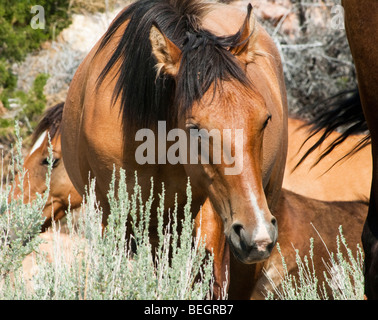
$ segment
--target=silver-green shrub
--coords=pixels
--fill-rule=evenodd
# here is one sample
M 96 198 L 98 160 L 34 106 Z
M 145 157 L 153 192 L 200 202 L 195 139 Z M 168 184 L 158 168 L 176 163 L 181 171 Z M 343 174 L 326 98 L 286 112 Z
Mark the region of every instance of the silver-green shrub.
M 4 171 L 3 158 L 2 159 L 1 171 L 0 206 L 0 299 L 16 299 L 27 298 L 27 294 L 23 277 L 21 276 L 22 266 L 22 262 L 28 254 L 36 250 L 41 242 L 39 235 L 43 221 L 41 213 L 48 198 L 50 178 L 52 166 L 52 151 L 50 147 L 50 161 L 46 178 L 47 189 L 43 195 L 37 194 L 36 200 L 30 203 L 23 204 L 23 194 L 29 191 L 24 189 L 24 181 L 27 175 L 23 168 L 22 145 L 18 123 L 15 124 L 15 132 L 17 140 L 12 157 L 12 161 L 5 177 Z M 20 188 L 21 194 L 19 198 L 14 197 L 14 192 L 15 188 Z M 14 180 L 16 171 L 19 177 L 18 183 Z M 12 179 L 12 183 L 3 183 Z
M 189 185 L 187 190 L 188 200 L 185 210 L 185 217 L 182 222 L 177 221 L 177 206 L 175 207 L 168 225 L 163 225 L 164 199 L 164 189 L 160 195 L 158 213 L 159 223 L 158 227 L 159 243 L 155 253 L 153 253 L 149 235 L 149 223 L 153 198 L 153 184 L 149 198 L 144 204 L 141 197 L 141 188 L 136 182 L 133 194 L 127 193 L 125 171 L 121 169 L 116 193 L 114 173 L 108 196 L 111 210 L 106 228 L 102 230 L 102 210 L 97 204 L 95 193 L 95 180 L 90 184 L 85 197 L 85 203 L 81 210 L 77 224 L 73 225 L 70 215 L 68 217 L 68 224 L 73 244 L 72 257 L 55 257 L 53 263 L 42 262 L 39 270 L 32 284 L 36 288 L 35 297 L 39 299 L 192 299 L 204 299 L 209 296 L 212 279 L 212 258 L 205 260 L 205 250 L 203 241 L 195 239 L 195 246 L 192 246 L 193 221 L 190 209 L 191 193 Z M 131 243 L 126 236 L 127 222 L 131 223 L 133 232 L 131 237 L 137 252 L 133 252 Z M 179 223 L 182 223 L 182 232 L 178 235 L 177 230 Z M 201 279 L 196 279 L 199 273 Z
M 266 299 L 295 300 L 364 300 L 363 252 L 361 246 L 357 245 L 355 255 L 348 246 L 342 232 L 342 225 L 339 228 L 339 235 L 336 236 L 337 248 L 336 254 L 327 250 L 329 254 L 329 260 L 324 262 L 327 272 L 323 272 L 325 282 L 319 283 L 318 278 L 318 274 L 313 264 L 314 251 L 313 238 L 310 239 L 310 246 L 309 259 L 306 255 L 302 260 L 298 250 L 296 250 L 296 261 L 298 268 L 298 274 L 288 273 L 287 265 L 278 243 L 277 247 L 282 259 L 283 271 L 281 275 L 281 284 L 274 283 L 272 279 L 266 272 L 265 275 L 268 279 L 273 289 L 266 292 Z M 342 252 L 343 247 L 347 254 L 346 258 Z M 330 297 L 327 292 L 331 293 Z
M 158 199 L 153 198 L 154 185 L 152 179 L 150 195 L 146 202 L 142 201 L 141 190 L 135 173 L 135 185 L 132 193 L 127 192 L 126 173 L 121 168 L 117 184 L 114 172 L 108 196 L 111 211 L 106 228 L 102 229 L 102 209 L 98 206 L 95 193 L 95 179 L 91 182 L 88 188 L 77 221 L 68 213 L 67 218 L 68 234 L 63 234 L 59 223 L 52 223 L 52 253 L 50 257 L 39 249 L 43 240 L 39 235 L 43 220 L 40 214 L 48 198 L 49 189 L 30 203 L 24 204 L 21 199 L 16 199 L 13 194 L 16 185 L 14 181 L 15 172 L 21 172 L 18 188 L 23 188 L 23 180 L 28 176 L 23 170 L 22 141 L 16 124 L 17 141 L 9 170 L 1 166 L 0 214 L 0 299 L 200 299 L 211 298 L 213 257 L 206 255 L 203 241 L 192 236 L 194 226 L 191 210 L 191 191 L 189 181 L 187 189 L 187 203 L 184 209 L 183 219 L 178 221 L 178 203 L 163 220 L 163 215 L 166 211 L 164 207 L 165 191 L 163 185 Z M 363 253 L 359 246 L 355 255 L 348 247 L 340 227 L 340 234 L 336 239 L 338 247 L 336 254 L 331 252 L 326 267 L 328 272 L 324 274 L 325 282 L 320 284 L 313 263 L 314 248 L 312 242 L 309 257 L 300 258 L 299 251 L 297 255 L 298 274 L 288 274 L 284 256 L 282 260 L 284 269 L 280 286 L 271 282 L 273 292 L 267 292 L 267 298 L 292 299 L 363 299 Z M 154 252 L 150 243 L 149 226 L 151 214 L 157 215 L 157 224 L 158 243 Z M 25 272 L 21 263 L 32 251 L 34 266 L 31 273 Z M 48 187 L 52 168 L 52 151 L 50 147 L 50 163 L 46 181 Z M 152 201 L 158 201 L 157 212 L 152 212 Z M 132 230 L 132 237 L 126 237 L 128 224 Z M 343 247 L 347 254 L 346 258 L 342 253 Z M 331 291 L 331 297 L 326 294 Z
M 1 245 L 0 250 L 0 299 L 193 299 L 211 298 L 213 256 L 206 254 L 203 239 L 192 237 L 194 225 L 191 210 L 191 188 L 188 180 L 187 195 L 187 203 L 184 209 L 184 220 L 178 221 L 178 204 L 169 214 L 169 222 L 163 220 L 165 192 L 163 187 L 158 199 L 153 199 L 153 181 L 151 180 L 150 196 L 146 202 L 142 201 L 142 193 L 135 174 L 136 183 L 132 193 L 127 192 L 125 171 L 121 169 L 117 183 L 114 172 L 108 196 L 111 211 L 106 229 L 102 227 L 102 209 L 98 205 L 95 193 L 95 180 L 93 179 L 88 187 L 78 219 L 74 220 L 71 214 L 67 214 L 67 223 L 68 235 L 63 235 L 60 223 L 52 223 L 52 255 L 42 252 L 39 246 L 43 241 L 39 234 L 43 220 L 41 216 L 42 209 L 47 200 L 49 190 L 43 195 L 38 195 L 36 200 L 26 204 L 13 197 L 11 183 L 2 185 L 0 196 L 1 211 L 0 228 Z M 21 154 L 22 139 L 19 137 L 9 179 L 13 180 L 15 172 L 23 172 L 23 160 Z M 156 214 L 158 218 L 158 244 L 154 252 L 150 243 L 149 226 L 151 214 Z M 23 270 L 22 261 L 33 251 L 33 272 Z M 152 201 L 158 201 L 158 212 L 152 212 Z M 127 237 L 127 222 L 131 227 L 133 236 Z M 23 180 L 27 175 L 21 174 L 19 187 L 23 188 Z M 46 183 L 49 184 L 50 168 Z

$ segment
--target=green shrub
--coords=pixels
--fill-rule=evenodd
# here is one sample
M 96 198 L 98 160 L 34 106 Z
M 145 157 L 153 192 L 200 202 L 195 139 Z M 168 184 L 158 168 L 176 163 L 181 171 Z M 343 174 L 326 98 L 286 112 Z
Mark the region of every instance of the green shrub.
M 46 102 L 46 98 L 43 91 L 49 76 L 46 74 L 41 73 L 34 79 L 33 86 L 27 94 L 23 95 L 19 94 L 21 102 L 24 106 L 22 114 L 29 119 L 29 121 L 36 125 L 39 120 L 39 116 L 41 115 L 45 108 Z
M 153 186 L 151 190 L 151 196 L 144 204 L 141 199 L 141 187 L 136 184 L 133 195 L 126 192 L 125 173 L 121 169 L 118 193 L 116 197 L 114 175 L 109 195 L 111 210 L 108 225 L 102 234 L 101 222 L 102 218 L 102 210 L 97 206 L 94 188 L 96 182 L 92 182 L 86 195 L 85 205 L 80 214 L 77 228 L 72 227 L 72 218 L 68 215 L 68 224 L 70 228 L 70 236 L 74 241 L 70 263 L 60 256 L 56 257 L 52 263 L 40 260 L 38 265 L 39 270 L 33 281 L 33 287 L 37 288 L 32 296 L 38 299 L 117 299 L 130 300 L 185 299 L 205 299 L 209 293 L 212 277 L 212 258 L 204 263 L 205 255 L 204 244 L 200 241 L 195 241 L 196 245 L 192 247 L 192 237 L 193 223 L 190 211 L 191 192 L 188 188 L 188 204 L 185 210 L 185 217 L 182 222 L 183 230 L 181 234 L 177 236 L 177 228 L 180 223 L 177 219 L 177 207 L 171 217 L 173 223 L 163 227 L 162 216 L 164 201 L 164 191 L 161 195 L 159 211 L 159 224 L 158 231 L 160 235 L 159 243 L 155 253 L 153 253 L 148 231 L 151 212 Z M 132 245 L 126 236 L 126 223 L 131 222 L 133 233 L 133 240 L 136 247 L 136 253 L 131 250 Z M 200 279 L 195 278 L 198 274 L 202 275 Z
M 18 105 L 15 116 L 10 119 L 0 119 L 0 136 L 10 135 L 13 129 L 14 120 L 17 120 L 26 125 L 21 127 L 20 135 L 24 138 L 29 135 L 30 135 L 40 119 L 41 115 L 45 109 L 46 105 L 46 98 L 44 94 L 44 89 L 49 75 L 40 73 L 34 80 L 32 88 L 27 92 L 19 90 L 12 91 L 8 90 L 4 90 L 0 95 L 0 99 L 4 97 L 4 106 L 9 109 L 11 101 L 17 105 Z
M 69 0 L 40 0 L 36 1 L 24 0 L 0 0 L 0 53 L 2 58 L 11 63 L 21 61 L 25 58 L 26 54 L 39 48 L 41 43 L 51 39 L 63 29 L 69 25 L 70 19 L 68 12 Z M 32 19 L 35 14 L 31 13 L 31 8 L 35 5 L 43 6 L 45 13 L 45 29 L 32 29 L 30 24 Z
M 42 240 L 38 235 L 41 225 L 41 212 L 47 197 L 41 196 L 30 204 L 24 204 L 19 200 L 13 198 L 9 204 L 7 199 L 12 193 L 9 187 L 4 186 L 0 191 L 1 209 L 0 232 L 2 244 L 0 248 L 0 299 L 147 299 L 204 299 L 211 296 L 213 258 L 206 256 L 204 242 L 192 236 L 194 224 L 191 212 L 191 190 L 188 182 L 187 200 L 182 221 L 178 221 L 178 210 L 177 205 L 173 208 L 168 221 L 163 221 L 165 191 L 163 186 L 159 199 L 153 199 L 153 182 L 151 187 L 150 196 L 146 202 L 142 201 L 140 186 L 136 183 L 132 193 L 127 192 L 125 171 L 121 170 L 116 189 L 116 181 L 114 173 L 108 197 L 111 211 L 106 229 L 102 229 L 102 210 L 98 206 L 95 194 L 95 180 L 89 185 L 78 220 L 74 223 L 70 213 L 67 217 L 67 225 L 72 246 L 68 253 L 63 250 L 59 225 L 53 222 L 53 251 L 52 262 L 37 248 Z M 36 271 L 30 280 L 22 271 L 21 261 L 34 250 Z M 149 222 L 152 214 L 157 214 L 158 220 L 157 230 L 159 239 L 156 249 L 152 250 L 149 233 Z M 22 172 L 22 158 L 17 152 L 14 169 Z M 133 231 L 132 238 L 126 237 L 128 221 Z M 152 202 L 159 200 L 157 212 L 151 212 Z M 21 152 L 20 142 L 16 149 Z M 22 141 L 18 133 L 18 141 Z
M 323 272 L 325 281 L 320 284 L 317 277 L 318 275 L 314 267 L 313 261 L 314 253 L 313 238 L 310 239 L 310 246 L 309 259 L 306 255 L 302 260 L 298 250 L 296 250 L 296 262 L 298 266 L 298 272 L 296 275 L 288 272 L 285 259 L 282 255 L 279 244 L 277 244 L 278 251 L 281 255 L 283 268 L 283 274 L 281 274 L 281 284 L 276 284 L 266 272 L 265 274 L 274 290 L 266 292 L 266 299 L 295 300 L 364 300 L 363 252 L 361 248 L 358 244 L 355 256 L 352 251 L 348 246 L 342 232 L 342 228 L 340 225 L 339 234 L 336 238 L 337 246 L 337 250 L 336 254 L 331 252 L 329 258 L 329 262 L 324 262 L 327 272 Z M 342 254 L 343 248 L 347 253 L 347 258 Z M 331 292 L 331 297 L 326 293 Z
M 40 0 L 36 1 L 26 0 L 0 0 L 0 99 L 4 106 L 9 109 L 10 105 L 9 99 L 15 99 L 21 103 L 23 107 L 23 111 L 20 115 L 16 115 L 14 119 L 22 120 L 28 126 L 29 130 L 22 130 L 21 134 L 24 138 L 34 128 L 36 119 L 42 112 L 45 108 L 46 104 L 43 94 L 43 87 L 46 82 L 46 75 L 40 75 L 35 80 L 33 89 L 27 93 L 22 91 L 16 90 L 17 81 L 17 77 L 12 71 L 12 64 L 21 62 L 25 59 L 26 55 L 35 51 L 40 48 L 42 43 L 52 39 L 58 35 L 60 31 L 66 27 L 72 22 L 69 13 L 69 0 Z M 44 7 L 45 29 L 33 29 L 31 25 L 32 18 L 37 14 L 31 12 L 31 8 L 36 5 Z M 0 119 L 1 130 L 0 137 L 8 136 L 13 129 L 8 120 Z
M 4 58 L 0 58 L 0 88 L 4 88 L 13 89 L 16 87 L 17 79 L 17 77 L 13 74 L 11 70 L 10 65 Z
M 48 196 L 49 188 L 33 202 L 25 204 L 13 196 L 14 181 L 4 185 L 1 181 L 0 196 L 0 299 L 188 299 L 202 299 L 211 297 L 213 257 L 206 257 L 204 242 L 192 236 L 194 224 L 191 213 L 191 191 L 189 182 L 187 189 L 187 203 L 185 207 L 182 220 L 178 222 L 178 208 L 176 203 L 167 221 L 163 220 L 165 192 L 163 187 L 158 199 L 153 198 L 154 185 L 151 179 L 150 197 L 146 201 L 142 201 L 140 186 L 137 181 L 132 192 L 127 192 L 125 170 L 120 170 L 117 184 L 114 172 L 108 195 L 111 212 L 106 229 L 102 230 L 102 211 L 97 204 L 94 179 L 87 190 L 78 220 L 75 222 L 71 214 L 67 215 L 68 233 L 72 246 L 68 252 L 64 251 L 59 224 L 53 223 L 53 251 L 52 262 L 38 249 L 43 240 L 38 236 L 43 221 L 41 213 Z M 356 254 L 349 249 L 340 229 L 340 234 L 337 238 L 337 253 L 331 253 L 327 268 L 328 272 L 324 274 L 325 282 L 319 283 L 313 261 L 314 249 L 312 239 L 309 256 L 302 259 L 297 251 L 298 274 L 288 274 L 284 256 L 282 262 L 284 269 L 280 286 L 271 281 L 273 292 L 267 292 L 267 299 L 297 300 L 334 299 L 364 299 L 363 254 L 359 245 Z M 8 180 L 13 181 L 14 172 L 23 172 L 22 141 L 17 123 L 16 132 L 17 141 Z M 32 251 L 35 255 L 35 263 L 37 270 L 31 279 L 27 278 L 22 269 L 22 261 Z M 157 228 L 158 240 L 156 249 L 152 250 L 149 232 L 151 214 L 156 214 L 158 222 Z M 50 163 L 46 181 L 48 187 L 52 168 L 52 151 L 50 147 Z M 127 224 L 132 229 L 133 235 L 129 241 L 127 236 Z M 153 201 L 159 201 L 157 211 L 151 211 Z M 331 295 L 327 296 L 326 289 L 330 287 Z M 18 186 L 22 188 L 23 176 Z M 5 172 L 1 169 L 1 179 Z
M 62 30 L 69 25 L 71 21 L 68 12 L 69 0 L 39 0 L 37 4 L 29 0 L 8 0 L 10 1 L 0 0 L 0 93 L 4 89 L 11 91 L 16 87 L 16 76 L 11 72 L 11 65 L 15 62 L 19 62 L 23 61 L 27 54 L 37 50 L 44 41 L 50 40 Z M 45 29 L 33 29 L 30 24 L 32 19 L 35 14 L 31 13 L 31 8 L 35 5 L 39 5 L 43 7 L 45 11 Z M 3 96 L 2 102 L 6 104 Z
M 44 220 L 41 214 L 43 208 L 47 200 L 52 166 L 52 160 L 51 159 L 46 180 L 47 190 L 43 195 L 37 195 L 37 199 L 30 203 L 22 203 L 23 194 L 29 191 L 23 189 L 23 184 L 25 177 L 25 172 L 23 168 L 22 145 L 18 124 L 15 125 L 17 141 L 15 148 L 16 152 L 12 157 L 11 169 L 9 170 L 8 178 L 13 182 L 3 186 L 1 182 L 0 197 L 0 244 L 0 279 L 4 279 L 8 277 L 10 272 L 14 272 L 20 269 L 22 260 L 30 253 L 36 250 L 41 241 L 38 237 Z M 14 198 L 14 189 L 18 187 L 21 191 L 21 198 Z M 17 183 L 14 179 L 15 172 L 19 172 L 19 179 Z M 50 148 L 50 160 L 52 157 L 52 151 Z M 3 181 L 3 167 L 2 170 L 1 181 Z

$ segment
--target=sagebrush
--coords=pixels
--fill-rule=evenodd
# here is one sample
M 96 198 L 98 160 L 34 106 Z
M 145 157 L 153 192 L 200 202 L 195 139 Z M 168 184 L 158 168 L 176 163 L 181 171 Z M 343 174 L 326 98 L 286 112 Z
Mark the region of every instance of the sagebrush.
M 163 220 L 165 192 L 163 187 L 158 199 L 153 199 L 153 183 L 151 179 L 151 192 L 148 201 L 142 201 L 140 186 L 136 183 L 132 195 L 127 192 L 125 171 L 120 170 L 117 190 L 114 173 L 108 196 L 111 210 L 106 229 L 102 229 L 102 210 L 97 203 L 95 193 L 95 179 L 89 184 L 78 219 L 74 220 L 71 214 L 67 214 L 67 223 L 68 235 L 62 235 L 60 224 L 52 224 L 52 256 L 38 250 L 43 240 L 39 235 L 43 220 L 41 215 L 49 190 L 30 203 L 23 204 L 21 200 L 12 197 L 12 186 L 2 185 L 0 199 L 1 207 L 0 232 L 2 244 L 0 248 L 0 299 L 174 299 L 204 299 L 212 296 L 212 255 L 206 254 L 203 240 L 192 236 L 194 225 L 191 210 L 191 189 L 188 181 L 187 203 L 184 209 L 184 220 L 178 221 L 178 206 L 171 209 L 168 222 Z M 157 231 L 159 236 L 158 247 L 153 252 L 149 234 L 149 223 L 151 214 L 157 214 L 159 223 Z M 23 180 L 22 168 L 21 142 L 16 147 L 15 160 L 10 172 L 19 171 Z M 22 267 L 26 257 L 30 259 L 32 251 L 32 272 Z M 159 202 L 157 212 L 151 212 L 153 200 Z M 132 226 L 132 237 L 127 234 L 127 221 Z M 17 130 L 18 141 L 22 141 Z M 63 242 L 62 237 L 69 240 Z M 180 226 L 181 232 L 177 234 Z M 18 187 L 22 188 L 22 182 Z

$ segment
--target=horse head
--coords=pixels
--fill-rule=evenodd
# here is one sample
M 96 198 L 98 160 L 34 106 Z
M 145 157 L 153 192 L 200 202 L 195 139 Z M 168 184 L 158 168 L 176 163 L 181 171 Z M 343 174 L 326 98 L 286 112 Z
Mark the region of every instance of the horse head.
M 254 263 L 267 259 L 276 242 L 278 234 L 276 220 L 270 211 L 264 189 L 267 181 L 263 161 L 269 162 L 263 152 L 264 135 L 269 126 L 273 126 L 272 114 L 259 90 L 253 85 L 246 67 L 254 63 L 257 53 L 255 45 L 257 29 L 251 6 L 249 6 L 247 16 L 238 33 L 230 36 L 217 36 L 203 29 L 192 33 L 187 31 L 187 38 L 181 45 L 177 45 L 154 23 L 150 31 L 150 40 L 158 72 L 174 78 L 176 87 L 175 102 L 178 106 L 177 119 L 178 127 L 185 132 L 187 137 L 186 145 L 191 147 L 183 164 L 194 188 L 205 190 L 215 210 L 222 220 L 224 232 L 233 253 L 242 263 Z
M 23 196 L 21 189 L 17 187 L 14 190 L 14 197 L 23 197 L 24 203 L 32 201 L 36 198 L 37 193 L 42 194 L 47 190 L 46 181 L 46 176 L 48 172 L 49 158 L 49 137 L 50 135 L 52 150 L 52 169 L 50 181 L 50 187 L 48 199 L 43 210 L 43 216 L 47 218 L 42 227 L 43 232 L 50 225 L 52 219 L 58 220 L 64 216 L 69 206 L 73 209 L 81 205 L 82 199 L 73 186 L 68 176 L 62 159 L 61 144 L 60 125 L 64 103 L 60 103 L 47 111 L 34 132 L 33 142 L 33 146 L 25 159 L 23 168 L 25 173 L 23 181 Z M 16 177 L 16 186 L 20 182 L 20 172 Z

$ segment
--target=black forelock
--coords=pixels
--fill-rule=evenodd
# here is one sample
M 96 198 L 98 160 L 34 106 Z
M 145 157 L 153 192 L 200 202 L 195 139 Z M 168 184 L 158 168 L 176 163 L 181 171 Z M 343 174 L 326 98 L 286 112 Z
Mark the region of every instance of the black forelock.
M 62 102 L 46 110 L 42 118 L 35 129 L 32 136 L 32 144 L 34 145 L 43 132 L 48 131 L 51 141 L 56 135 L 60 134 L 61 126 L 62 115 L 63 115 L 64 102 Z
M 245 73 L 229 49 L 238 45 L 241 40 L 241 31 L 232 36 L 219 37 L 201 28 L 201 19 L 207 9 L 207 5 L 197 0 L 140 0 L 131 5 L 112 23 L 104 37 L 96 54 L 99 54 L 122 24 L 129 20 L 128 24 L 114 52 L 99 77 L 98 83 L 99 87 L 118 60 L 122 62 L 117 74 L 118 78 L 113 96 L 113 102 L 120 97 L 123 123 L 133 123 L 138 127 L 151 127 L 160 120 L 166 120 L 171 126 L 176 124 L 178 112 L 188 112 L 195 101 L 200 100 L 213 83 L 214 91 L 220 86 L 222 81 L 235 79 L 245 85 L 249 83 Z M 151 28 L 153 24 L 157 25 L 162 32 L 182 51 L 182 58 L 179 72 L 176 79 L 164 73 L 157 74 L 156 65 L 157 61 L 153 55 L 149 37 Z

